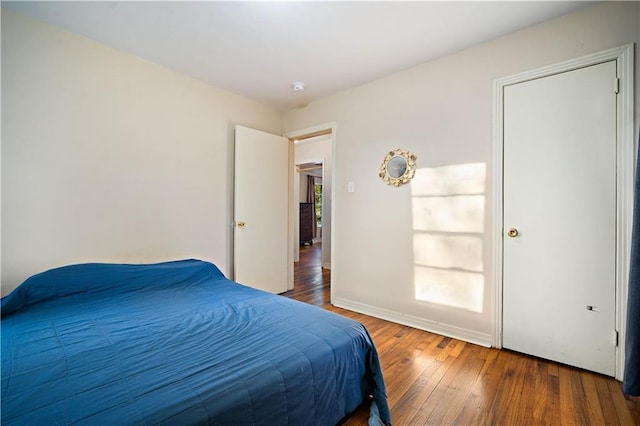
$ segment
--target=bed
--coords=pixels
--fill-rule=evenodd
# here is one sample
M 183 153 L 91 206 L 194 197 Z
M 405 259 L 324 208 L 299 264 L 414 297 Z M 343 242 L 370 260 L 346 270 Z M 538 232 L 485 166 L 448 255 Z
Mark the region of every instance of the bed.
M 256 290 L 226 279 L 216 265 L 198 260 L 184 260 L 150 265 L 80 264 L 49 270 L 28 279 L 1 301 L 2 363 L 1 424 L 57 425 L 62 424 L 272 425 L 336 425 L 363 403 L 371 404 L 369 424 L 391 424 L 384 383 L 375 346 L 363 324 L 311 305 Z

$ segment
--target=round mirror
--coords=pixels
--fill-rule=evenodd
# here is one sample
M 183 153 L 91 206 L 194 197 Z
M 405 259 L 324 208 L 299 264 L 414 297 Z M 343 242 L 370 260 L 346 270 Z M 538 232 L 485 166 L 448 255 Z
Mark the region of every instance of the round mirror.
M 393 156 L 389 161 L 387 165 L 386 173 L 392 178 L 400 178 L 406 173 L 407 169 L 407 162 L 405 158 L 398 156 Z
M 386 155 L 382 163 L 379 174 L 386 184 L 390 185 L 397 186 L 407 183 L 412 179 L 415 173 L 415 162 L 417 158 L 416 156 L 408 151 L 400 149 L 395 149 Z

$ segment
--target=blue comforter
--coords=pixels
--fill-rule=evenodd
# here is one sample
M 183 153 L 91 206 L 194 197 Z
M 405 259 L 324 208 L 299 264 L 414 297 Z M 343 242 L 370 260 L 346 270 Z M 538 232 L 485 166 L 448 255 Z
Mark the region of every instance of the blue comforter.
M 371 422 L 390 422 L 384 385 L 376 350 L 365 328 L 357 322 L 313 306 L 252 289 L 226 279 L 216 266 L 196 259 L 150 265 L 84 264 L 54 269 L 31 277 L 2 301 L 2 341 L 1 424 L 41 425 L 68 424 L 107 425 L 119 424 L 306 425 L 334 425 L 373 395 Z

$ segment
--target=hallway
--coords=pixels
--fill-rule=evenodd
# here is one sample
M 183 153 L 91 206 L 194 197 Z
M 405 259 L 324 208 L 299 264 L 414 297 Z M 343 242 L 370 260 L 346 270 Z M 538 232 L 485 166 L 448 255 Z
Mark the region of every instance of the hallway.
M 322 269 L 322 248 L 321 243 L 316 243 L 311 246 L 304 246 L 300 247 L 300 260 L 294 263 L 294 289 L 282 294 L 285 296 L 307 303 L 326 308 L 330 307 L 330 269 Z

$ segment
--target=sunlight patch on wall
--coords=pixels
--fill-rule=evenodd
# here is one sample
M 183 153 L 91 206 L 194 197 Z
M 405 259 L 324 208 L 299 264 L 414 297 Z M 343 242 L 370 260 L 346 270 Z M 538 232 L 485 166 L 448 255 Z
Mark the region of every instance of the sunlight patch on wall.
M 485 190 L 485 186 L 486 168 L 484 163 L 474 163 L 470 164 L 445 166 L 434 168 L 424 168 L 417 170 L 416 174 L 412 183 L 412 197 L 461 194 L 484 194 Z
M 415 294 L 416 299 L 448 306 L 470 310 L 476 312 L 482 312 L 484 284 L 484 274 L 453 270 L 441 270 L 433 268 L 415 266 L 414 270 L 416 283 Z
M 482 238 L 475 236 L 470 236 L 464 235 L 460 236 L 445 235 L 425 233 L 414 233 L 414 261 L 416 265 L 436 267 L 440 268 L 459 269 L 477 272 L 482 272 L 483 268 L 482 259 Z
M 411 185 L 414 238 L 413 242 L 414 256 L 415 298 L 417 300 L 479 312 L 483 311 L 484 284 L 482 234 L 484 230 L 484 216 L 486 168 L 484 163 L 467 164 L 418 169 Z
M 457 233 L 462 232 L 475 233 L 479 233 L 483 232 L 484 205 L 484 195 L 459 195 L 457 196 L 433 196 L 413 197 L 413 212 L 414 230 L 448 232 Z

